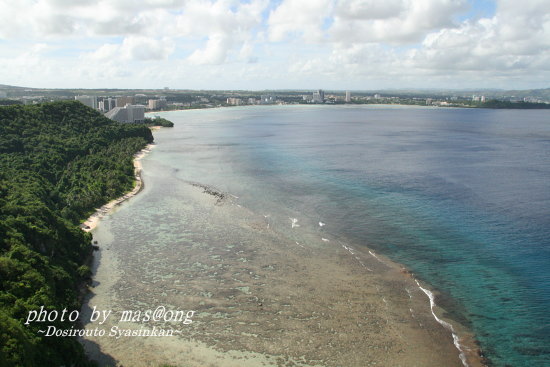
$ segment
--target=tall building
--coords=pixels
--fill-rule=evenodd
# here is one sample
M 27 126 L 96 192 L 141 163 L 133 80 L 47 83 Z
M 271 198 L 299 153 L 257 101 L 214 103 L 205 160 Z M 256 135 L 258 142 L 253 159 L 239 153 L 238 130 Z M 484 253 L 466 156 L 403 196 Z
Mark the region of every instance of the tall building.
M 351 95 L 350 91 L 346 91 L 345 98 L 345 102 L 347 103 L 351 102 Z
M 144 123 L 144 118 L 145 106 L 141 105 L 132 105 L 128 104 L 123 107 L 116 107 L 110 111 L 105 114 L 105 116 L 113 120 L 123 123 Z
M 324 95 L 324 91 L 322 90 L 318 90 L 314 92 L 313 93 L 313 102 L 318 103 L 323 103 L 325 99 Z
M 116 99 L 112 98 L 107 98 L 109 99 L 104 100 L 104 104 L 105 112 L 107 112 L 111 110 L 116 107 Z
M 103 98 L 103 100 L 98 102 L 98 109 L 103 112 L 107 112 L 116 107 L 116 103 L 115 99 L 111 98 Z
M 144 94 L 135 94 L 134 97 L 134 103 L 137 104 L 142 104 L 142 105 L 147 103 L 147 99 L 148 99 L 146 95 Z
M 96 96 L 91 96 L 83 95 L 81 96 L 75 96 L 75 100 L 76 100 L 91 108 L 96 109 L 98 109 L 98 105 L 97 98 Z
M 125 107 L 127 110 L 127 122 L 134 123 L 142 123 L 144 122 L 144 118 L 145 106 L 141 105 L 126 105 Z
M 116 100 L 116 107 L 123 107 L 127 105 L 128 104 L 133 105 L 135 102 L 135 98 L 132 96 L 124 96 L 122 97 L 117 97 Z
M 160 109 L 160 100 L 156 99 L 149 99 L 148 102 L 148 109 L 152 110 L 156 110 Z

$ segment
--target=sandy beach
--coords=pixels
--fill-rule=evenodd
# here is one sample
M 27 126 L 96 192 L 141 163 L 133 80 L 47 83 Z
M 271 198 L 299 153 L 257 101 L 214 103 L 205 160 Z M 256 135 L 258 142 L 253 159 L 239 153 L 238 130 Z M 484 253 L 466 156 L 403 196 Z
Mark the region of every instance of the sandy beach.
M 134 166 L 135 186 L 131 191 L 120 197 L 111 201 L 97 209 L 94 213 L 83 222 L 80 226 L 84 231 L 88 232 L 92 231 L 103 217 L 114 209 L 118 205 L 139 193 L 143 186 L 141 175 L 142 165 L 140 160 L 154 148 L 154 144 L 149 144 L 134 156 L 133 162 Z

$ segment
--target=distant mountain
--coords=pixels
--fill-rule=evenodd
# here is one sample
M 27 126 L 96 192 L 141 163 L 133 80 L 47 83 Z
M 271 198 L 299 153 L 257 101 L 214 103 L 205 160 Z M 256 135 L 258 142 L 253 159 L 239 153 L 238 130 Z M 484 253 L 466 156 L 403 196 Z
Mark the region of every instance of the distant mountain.
M 0 84 L 0 89 L 31 89 L 33 88 L 28 88 L 15 86 Z
M 516 97 L 520 98 L 527 97 L 533 97 L 548 100 L 550 100 L 550 88 L 544 88 L 546 89 L 541 89 L 519 90 L 508 90 L 494 93 L 498 97 Z

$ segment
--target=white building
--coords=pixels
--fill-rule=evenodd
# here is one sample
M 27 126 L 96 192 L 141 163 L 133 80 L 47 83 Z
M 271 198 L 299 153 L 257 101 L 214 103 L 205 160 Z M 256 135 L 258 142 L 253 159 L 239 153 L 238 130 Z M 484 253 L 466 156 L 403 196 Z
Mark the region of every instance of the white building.
M 347 103 L 351 102 L 351 95 L 350 91 L 346 91 L 345 98 L 345 102 Z
M 231 98 L 227 98 L 226 103 L 229 105 L 233 105 L 237 106 L 242 105 L 242 99 L 238 98 L 230 97 Z
M 127 104 L 123 107 L 116 107 L 105 114 L 105 116 L 113 120 L 123 123 L 143 123 L 144 121 L 145 106 L 141 105 L 133 105 Z
M 94 109 L 98 109 L 98 105 L 97 98 L 96 96 L 91 96 L 84 95 L 80 96 L 75 96 L 75 100 L 79 101 L 85 105 L 89 107 Z

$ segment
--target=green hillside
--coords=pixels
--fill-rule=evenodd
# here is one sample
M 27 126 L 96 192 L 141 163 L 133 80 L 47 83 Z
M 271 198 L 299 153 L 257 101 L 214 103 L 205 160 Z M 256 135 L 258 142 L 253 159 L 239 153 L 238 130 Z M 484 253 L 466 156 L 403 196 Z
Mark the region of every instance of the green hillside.
M 0 106 L 0 366 L 88 366 L 81 346 L 74 338 L 44 337 L 37 331 L 45 324 L 37 323 L 24 324 L 29 311 L 39 310 L 41 306 L 56 311 L 79 309 L 78 286 L 90 270 L 83 264 L 91 250 L 91 235 L 80 230 L 79 223 L 97 207 L 132 189 L 134 182 L 132 158 L 135 152 L 154 140 L 148 127 L 114 122 L 78 102 L 72 101 L 23 106 Z M 65 329 L 73 325 L 69 322 L 56 321 L 49 324 Z

